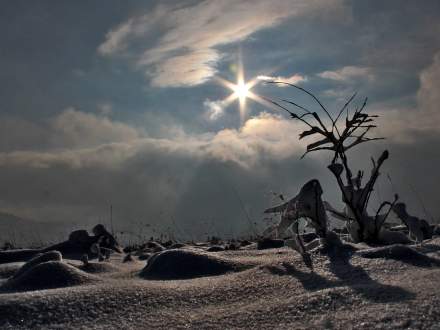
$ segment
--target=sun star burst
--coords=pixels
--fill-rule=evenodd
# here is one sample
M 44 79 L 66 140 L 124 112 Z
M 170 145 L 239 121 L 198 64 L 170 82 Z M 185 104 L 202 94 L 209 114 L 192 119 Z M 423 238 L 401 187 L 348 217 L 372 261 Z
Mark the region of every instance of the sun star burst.
M 242 81 L 235 85 L 234 87 L 234 91 L 238 98 L 239 98 L 240 102 L 244 101 L 249 94 L 250 86 L 249 86 Z
M 239 104 L 239 110 L 241 123 L 243 123 L 247 115 L 246 102 L 248 98 L 259 103 L 272 108 L 274 106 L 263 98 L 252 92 L 251 89 L 261 81 L 257 78 L 254 78 L 248 81 L 245 81 L 245 78 L 243 66 L 240 59 L 237 66 L 237 78 L 236 83 L 231 82 L 220 77 L 216 77 L 216 80 L 222 85 L 226 87 L 233 92 L 222 102 L 226 108 L 228 106 L 234 101 L 238 100 Z

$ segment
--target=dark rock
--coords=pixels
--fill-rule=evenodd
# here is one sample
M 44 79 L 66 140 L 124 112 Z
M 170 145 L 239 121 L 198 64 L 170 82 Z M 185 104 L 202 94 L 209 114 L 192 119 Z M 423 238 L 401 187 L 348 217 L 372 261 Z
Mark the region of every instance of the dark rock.
M 129 253 L 137 251 L 140 248 L 137 246 L 127 246 L 125 247 L 121 250 L 125 253 Z
M 119 253 L 121 250 L 115 238 L 107 231 L 103 225 L 99 224 L 92 229 L 94 236 L 90 236 L 87 231 L 81 230 L 73 231 L 69 236 L 68 240 L 48 247 L 42 250 L 44 252 L 51 250 L 56 250 L 61 252 L 65 256 L 76 259 L 81 258 L 83 254 L 87 254 L 91 257 L 95 257 L 99 256 L 91 251 L 92 245 L 97 244 L 105 251 L 105 249 L 109 249 Z
M 86 230 L 78 230 L 71 232 L 67 240 L 39 250 L 35 249 L 0 251 L 0 263 L 7 263 L 21 261 L 26 261 L 34 257 L 36 254 L 48 252 L 54 250 L 59 251 L 64 257 L 75 259 L 80 259 L 85 253 L 92 257 L 98 257 L 91 252 L 92 245 L 97 243 L 102 250 L 109 249 L 117 252 L 121 251 L 117 242 L 113 236 L 106 230 L 104 226 L 99 224 L 93 228 L 94 236 L 90 236 Z
M 284 246 L 284 240 L 280 239 L 277 239 L 266 238 L 259 240 L 257 243 L 257 249 L 259 250 L 275 248 L 280 248 Z
M 185 245 L 187 244 L 180 243 L 176 243 L 172 245 L 168 248 L 171 249 L 179 249 L 187 246 Z
M 222 246 L 214 245 L 216 246 L 212 246 L 207 249 L 208 252 L 218 252 L 225 251 L 225 248 Z
M 97 241 L 97 238 L 88 234 L 86 230 L 78 230 L 70 233 L 68 240 L 60 243 L 55 244 L 46 248 L 42 249 L 41 252 L 46 252 L 54 250 L 60 251 L 65 257 L 74 258 L 78 258 L 84 254 L 89 254 L 91 246 Z
M 69 234 L 68 241 L 72 243 L 73 244 L 80 245 L 78 246 L 89 244 L 93 240 L 86 230 L 77 230 L 75 231 L 74 231 Z
M 106 248 L 111 249 L 119 253 L 121 252 L 121 249 L 118 243 L 113 235 L 109 232 L 106 229 L 102 224 L 97 224 L 92 230 L 96 238 L 97 237 L 98 238 L 98 242 L 100 246 Z
M 170 248 L 174 243 L 173 241 L 169 240 L 160 244 L 162 245 L 162 246 L 166 248 Z
M 134 260 L 131 254 L 129 253 L 130 254 L 126 254 L 123 259 L 123 263 L 129 262 L 133 262 Z

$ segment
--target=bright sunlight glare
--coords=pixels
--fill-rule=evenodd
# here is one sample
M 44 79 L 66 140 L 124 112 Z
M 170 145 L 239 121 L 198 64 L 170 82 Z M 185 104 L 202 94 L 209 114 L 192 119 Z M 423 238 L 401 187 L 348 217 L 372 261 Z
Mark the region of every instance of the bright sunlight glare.
M 237 83 L 233 83 L 229 81 L 217 76 L 216 79 L 220 84 L 234 92 L 227 97 L 227 98 L 223 100 L 223 104 L 227 106 L 237 99 L 239 102 L 239 109 L 241 122 L 243 123 L 245 119 L 247 114 L 246 105 L 246 99 L 251 99 L 256 102 L 272 108 L 273 104 L 269 103 L 263 98 L 256 94 L 250 90 L 257 85 L 261 81 L 257 77 L 247 81 L 245 81 L 244 75 L 245 77 L 243 66 L 240 58 L 238 63 L 237 78 Z
M 238 84 L 234 86 L 234 91 L 238 97 L 241 101 L 250 95 L 249 94 L 250 86 L 249 86 L 243 82 L 239 82 Z

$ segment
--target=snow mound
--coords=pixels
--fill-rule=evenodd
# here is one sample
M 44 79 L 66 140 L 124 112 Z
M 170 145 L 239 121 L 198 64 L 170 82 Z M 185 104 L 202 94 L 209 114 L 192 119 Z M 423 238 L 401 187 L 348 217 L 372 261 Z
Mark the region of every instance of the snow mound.
M 0 287 L 0 291 L 6 291 L 10 292 L 19 291 L 29 291 L 53 288 L 65 287 L 86 284 L 97 281 L 97 278 L 82 271 L 73 266 L 60 261 L 46 261 L 38 264 L 26 270 L 18 276 L 15 276 L 7 281 Z
M 178 249 L 174 250 L 169 250 L 158 253 L 154 255 L 149 259 L 147 264 L 141 272 L 140 276 L 147 279 L 169 280 L 174 279 L 187 279 L 199 277 L 220 275 L 230 272 L 236 272 L 248 268 L 248 265 L 239 263 L 205 253 L 192 250 L 185 250 Z

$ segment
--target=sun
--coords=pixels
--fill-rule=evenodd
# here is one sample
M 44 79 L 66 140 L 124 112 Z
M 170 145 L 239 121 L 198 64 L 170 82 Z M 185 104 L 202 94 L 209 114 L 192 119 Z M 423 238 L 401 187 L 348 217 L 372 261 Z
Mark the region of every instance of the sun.
M 245 75 L 243 65 L 242 65 L 241 56 L 237 64 L 236 79 L 236 83 L 229 81 L 218 76 L 215 77 L 218 83 L 231 90 L 233 92 L 221 102 L 226 107 L 238 99 L 239 105 L 239 110 L 241 123 L 245 123 L 244 122 L 247 116 L 246 100 L 249 99 L 269 107 L 273 107 L 274 106 L 263 98 L 252 91 L 252 88 L 262 81 L 257 77 L 251 79 L 247 81 L 245 79 Z
M 243 68 L 240 64 L 237 73 L 237 78 L 236 83 L 231 82 L 219 77 L 215 77 L 222 85 L 230 89 L 232 92 L 222 103 L 227 106 L 237 99 L 239 102 L 239 108 L 241 121 L 244 121 L 246 114 L 246 101 L 248 98 L 255 99 L 256 95 L 250 90 L 258 83 L 257 79 L 253 79 L 246 82 L 244 78 L 244 72 Z
M 238 98 L 239 98 L 240 102 L 244 102 L 245 100 L 249 95 L 250 89 L 252 87 L 242 81 L 241 81 L 236 85 L 235 85 L 233 89 Z

